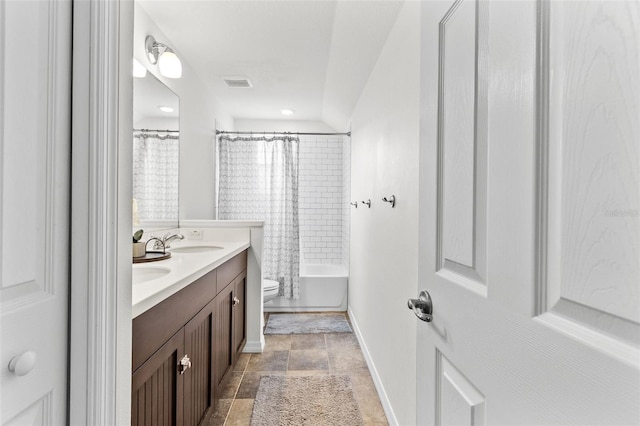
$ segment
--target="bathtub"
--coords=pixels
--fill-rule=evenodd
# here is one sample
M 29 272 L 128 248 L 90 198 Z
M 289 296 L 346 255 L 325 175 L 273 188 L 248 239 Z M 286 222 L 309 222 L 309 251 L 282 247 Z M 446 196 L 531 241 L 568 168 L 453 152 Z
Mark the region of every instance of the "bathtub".
M 296 300 L 288 300 L 283 297 L 278 297 L 264 304 L 264 312 L 303 312 L 326 311 L 347 311 L 347 305 L 348 269 L 343 265 L 325 264 L 300 264 L 300 288 L 299 292 L 300 298 Z

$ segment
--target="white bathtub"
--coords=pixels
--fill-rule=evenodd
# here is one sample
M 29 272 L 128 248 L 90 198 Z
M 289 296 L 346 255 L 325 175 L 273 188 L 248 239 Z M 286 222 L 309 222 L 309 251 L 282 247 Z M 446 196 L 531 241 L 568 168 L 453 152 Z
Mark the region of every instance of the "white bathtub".
M 325 311 L 347 311 L 347 305 L 348 270 L 344 265 L 324 264 L 301 264 L 300 269 L 300 288 L 299 292 L 300 298 L 296 300 L 279 297 L 264 304 L 264 312 L 302 312 Z

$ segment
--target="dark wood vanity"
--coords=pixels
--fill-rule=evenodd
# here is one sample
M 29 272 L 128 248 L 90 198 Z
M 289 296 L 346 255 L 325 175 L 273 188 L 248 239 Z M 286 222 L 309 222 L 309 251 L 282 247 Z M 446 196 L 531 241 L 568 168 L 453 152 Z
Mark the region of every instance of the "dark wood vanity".
M 236 362 L 246 342 L 246 286 L 247 254 L 245 250 L 168 298 L 133 319 L 132 388 L 132 425 L 175 425 L 196 426 L 213 412 L 221 391 L 220 384 L 225 374 Z

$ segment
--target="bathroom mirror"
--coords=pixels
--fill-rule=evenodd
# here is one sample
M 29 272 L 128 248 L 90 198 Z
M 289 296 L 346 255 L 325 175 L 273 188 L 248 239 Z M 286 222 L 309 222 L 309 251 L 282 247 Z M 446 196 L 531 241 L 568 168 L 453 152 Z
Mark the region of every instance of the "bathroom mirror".
M 179 97 L 148 71 L 144 77 L 134 77 L 133 89 L 133 121 L 134 125 L 133 140 L 133 226 L 147 231 L 174 228 L 178 228 L 179 212 Z

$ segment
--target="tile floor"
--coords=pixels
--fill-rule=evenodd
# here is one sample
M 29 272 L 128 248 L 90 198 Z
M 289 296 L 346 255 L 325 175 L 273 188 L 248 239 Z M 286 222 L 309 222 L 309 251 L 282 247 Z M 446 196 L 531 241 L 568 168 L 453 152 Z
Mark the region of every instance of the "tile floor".
M 261 376 L 265 374 L 275 375 L 279 374 L 295 375 L 346 374 L 351 376 L 355 398 L 363 417 L 365 425 L 388 425 L 387 421 L 373 382 L 357 340 L 353 333 L 265 335 L 265 351 L 261 354 L 242 354 L 233 371 L 229 372 L 224 380 L 224 387 L 217 410 L 208 422 L 208 426 L 229 425 L 249 425 L 254 402 Z

